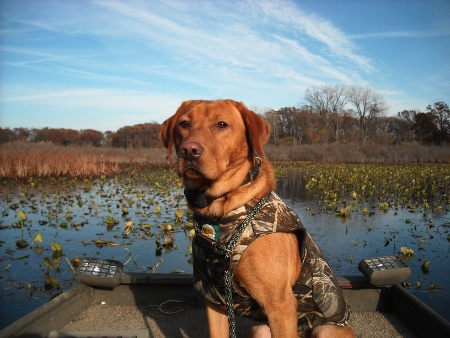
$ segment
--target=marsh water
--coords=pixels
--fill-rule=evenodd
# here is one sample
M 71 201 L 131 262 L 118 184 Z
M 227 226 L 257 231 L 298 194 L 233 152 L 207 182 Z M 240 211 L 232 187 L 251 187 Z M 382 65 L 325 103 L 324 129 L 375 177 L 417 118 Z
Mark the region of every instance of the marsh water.
M 449 239 L 450 227 L 450 212 L 448 208 L 440 211 L 428 212 L 419 209 L 415 210 L 404 208 L 389 210 L 380 210 L 374 205 L 367 204 L 368 214 L 362 213 L 363 205 L 351 212 L 348 218 L 337 217 L 334 212 L 325 211 L 323 207 L 306 188 L 299 173 L 292 173 L 289 177 L 278 182 L 277 192 L 285 201 L 300 217 L 303 223 L 324 252 L 335 274 L 342 275 L 359 275 L 358 265 L 361 259 L 369 257 L 393 255 L 402 257 L 401 248 L 406 247 L 413 250 L 415 254 L 405 261 L 412 269 L 412 273 L 405 286 L 411 292 L 450 322 L 450 243 Z
M 156 170 L 143 176 L 130 174 L 111 178 L 85 179 L 47 179 L 18 182 L 4 181 L 1 186 L 0 261 L 0 328 L 5 327 L 76 284 L 73 271 L 74 259 L 86 256 L 115 259 L 125 263 L 125 272 L 176 273 L 192 271 L 190 245 L 191 221 L 183 195 L 181 182 L 173 173 Z M 450 214 L 448 208 L 437 211 L 425 211 L 400 208 L 381 210 L 371 204 L 359 205 L 343 218 L 326 209 L 311 192 L 306 189 L 306 183 L 299 172 L 291 172 L 277 182 L 277 192 L 300 217 L 306 227 L 321 247 L 337 275 L 359 275 L 357 267 L 361 258 L 388 255 L 400 255 L 401 246 L 415 251 L 407 263 L 414 271 L 406 282 L 408 289 L 441 315 L 450 320 L 448 305 L 450 298 L 450 244 L 449 240 Z M 367 208 L 370 212 L 362 212 L 362 208 Z

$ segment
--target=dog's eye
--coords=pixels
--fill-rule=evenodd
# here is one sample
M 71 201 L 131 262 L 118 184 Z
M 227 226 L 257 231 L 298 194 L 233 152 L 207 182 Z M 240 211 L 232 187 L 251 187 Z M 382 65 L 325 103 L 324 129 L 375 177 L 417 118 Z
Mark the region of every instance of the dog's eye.
M 189 128 L 190 125 L 189 122 L 185 121 L 183 121 L 179 123 L 180 127 L 182 127 L 184 129 Z
M 227 127 L 228 126 L 227 123 L 226 123 L 222 121 L 218 123 L 217 126 L 218 128 L 222 129 Z

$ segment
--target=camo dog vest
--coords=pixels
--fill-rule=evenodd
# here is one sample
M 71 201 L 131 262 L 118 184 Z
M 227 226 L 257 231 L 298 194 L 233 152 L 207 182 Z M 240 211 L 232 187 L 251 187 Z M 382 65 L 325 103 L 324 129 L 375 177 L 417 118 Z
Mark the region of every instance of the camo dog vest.
M 241 207 L 230 212 L 217 221 L 197 219 L 196 233 L 193 240 L 194 282 L 194 288 L 199 291 L 210 301 L 221 306 L 226 306 L 224 274 L 226 269 L 230 269 L 233 274 L 240 259 L 247 249 L 257 238 L 276 232 L 294 233 L 298 237 L 300 257 L 302 262 L 301 273 L 297 282 L 293 288 L 293 292 L 298 302 L 297 312 L 299 332 L 324 324 L 346 325 L 350 315 L 349 309 L 337 282 L 325 257 L 298 217 L 275 193 L 271 192 L 268 201 L 256 215 L 245 229 L 232 251 L 231 260 L 226 260 L 223 254 L 218 253 L 216 249 L 217 244 L 227 244 L 239 226 L 259 201 L 254 199 Z M 267 322 L 267 317 L 256 301 L 233 284 L 233 306 L 236 314 Z

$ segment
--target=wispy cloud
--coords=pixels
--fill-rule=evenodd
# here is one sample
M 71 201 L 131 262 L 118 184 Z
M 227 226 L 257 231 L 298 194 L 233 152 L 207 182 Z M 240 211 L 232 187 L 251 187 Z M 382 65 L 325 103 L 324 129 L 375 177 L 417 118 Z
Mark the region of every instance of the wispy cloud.
M 249 0 L 238 3 L 199 1 L 194 5 L 176 1 L 162 3 L 99 1 L 94 1 L 94 8 L 86 9 L 78 5 L 77 12 L 82 14 L 71 18 L 67 9 L 61 6 L 53 8 L 52 15 L 38 20 L 20 20 L 24 25 L 72 36 L 91 36 L 93 40 L 106 38 L 115 40 L 126 48 L 121 52 L 130 55 L 130 63 L 124 63 L 122 57 L 119 65 L 113 62 L 121 48 L 104 50 L 103 55 L 91 55 L 93 51 L 80 46 L 78 53 L 61 57 L 64 53 L 37 51 L 33 48 L 28 51 L 30 58 L 34 52 L 39 60 L 17 61 L 17 66 L 30 66 L 44 62 L 50 63 L 49 71 L 65 70 L 64 76 L 82 76 L 105 80 L 122 78 L 126 81 L 146 84 L 153 83 L 136 74 L 152 76 L 162 76 L 183 81 L 192 82 L 197 86 L 215 86 L 210 79 L 218 78 L 232 86 L 242 82 L 251 82 L 255 85 L 268 78 L 290 83 L 302 81 L 304 85 L 316 84 L 322 81 L 350 82 L 359 80 L 359 71 L 370 72 L 374 70 L 369 59 L 356 53 L 355 44 L 330 22 L 318 16 L 304 13 L 291 1 L 259 1 Z M 140 42 L 140 50 L 128 51 L 126 40 Z M 324 48 L 311 49 L 312 42 L 322 43 Z M 116 74 L 120 69 L 123 75 L 110 75 L 112 68 Z M 157 59 L 151 57 L 156 53 L 164 57 Z
M 252 76 L 258 74 L 270 77 L 294 80 L 299 77 L 310 83 L 316 83 L 320 77 L 348 82 L 357 77 L 358 69 L 368 72 L 373 71 L 373 67 L 368 59 L 357 54 L 353 42 L 329 22 L 319 17 L 305 14 L 291 2 L 250 1 L 237 5 L 241 11 L 232 10 L 237 4 L 222 2 L 217 6 L 213 6 L 208 2 L 198 2 L 195 7 L 184 7 L 156 6 L 148 7 L 141 3 L 96 2 L 99 6 L 113 14 L 123 34 L 127 34 L 127 30 L 131 30 L 136 38 L 142 38 L 145 44 L 158 44 L 160 49 L 168 51 L 179 63 L 196 69 L 201 67 L 203 73 L 208 71 L 240 74 L 244 77 L 251 72 Z M 319 49 L 314 51 L 301 44 L 306 38 L 322 42 L 329 52 Z M 291 31 L 292 38 L 281 38 L 277 31 Z M 258 15 L 264 12 L 264 22 L 258 19 Z M 214 19 L 220 16 L 220 24 Z M 290 68 L 280 72 L 280 68 Z
M 264 1 L 250 0 L 253 9 L 262 11 L 277 21 L 284 30 L 294 32 L 298 36 L 305 35 L 325 45 L 331 54 L 337 57 L 342 58 L 347 62 L 356 66 L 366 72 L 372 72 L 374 69 L 369 59 L 355 52 L 356 48 L 354 44 L 339 28 L 335 26 L 329 21 L 315 14 L 307 14 L 299 8 L 294 3 L 286 1 Z
M 18 102 L 34 102 L 43 101 L 50 106 L 57 106 L 64 102 L 71 107 L 98 107 L 108 109 L 123 109 L 141 111 L 150 110 L 150 106 L 154 107 L 156 102 L 161 101 L 165 103 L 176 101 L 173 95 L 157 95 L 146 92 L 141 92 L 133 90 L 124 90 L 104 88 L 102 89 L 97 88 L 89 89 L 77 89 L 61 90 L 56 87 L 36 88 L 28 88 L 20 86 L 11 86 L 8 90 L 8 97 L 2 100 L 3 103 Z M 173 102 L 170 106 L 174 106 Z
M 353 35 L 349 36 L 349 38 L 357 40 L 360 39 L 381 39 L 404 38 L 422 38 L 437 37 L 450 36 L 450 29 L 445 30 L 423 31 L 397 31 L 383 32 L 363 34 Z

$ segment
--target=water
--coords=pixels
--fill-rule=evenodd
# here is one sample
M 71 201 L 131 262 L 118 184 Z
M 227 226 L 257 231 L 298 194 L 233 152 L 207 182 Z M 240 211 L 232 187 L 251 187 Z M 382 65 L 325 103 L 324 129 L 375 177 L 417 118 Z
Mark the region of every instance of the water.
M 185 215 L 187 210 L 180 183 L 174 177 L 128 180 L 130 178 L 122 177 L 109 180 L 75 180 L 59 181 L 43 180 L 32 186 L 28 183 L 18 184 L 7 184 L 3 181 L 0 190 L 2 213 L 0 236 L 0 328 L 7 326 L 59 294 L 59 289 L 45 283 L 45 275 L 56 278 L 62 291 L 66 291 L 76 284 L 70 263 L 74 257 L 94 257 L 114 259 L 126 263 L 124 272 L 152 272 L 157 265 L 156 272 L 193 271 L 189 262 L 190 252 L 189 229 L 182 229 L 188 222 Z M 52 241 L 63 245 L 62 256 L 59 262 L 51 267 L 45 266 L 44 259 L 53 260 Z M 27 217 L 24 226 L 20 228 L 18 210 L 23 210 Z M 174 211 L 178 209 L 183 210 L 182 222 L 176 222 Z M 134 221 L 128 236 L 124 236 L 126 221 Z M 29 245 L 21 249 L 17 247 L 16 240 L 25 239 Z M 43 242 L 32 243 L 34 238 L 39 232 L 42 236 Z M 119 223 L 112 226 L 107 226 L 107 216 Z M 110 245 L 99 246 L 95 245 L 95 240 L 99 240 Z M 173 226 L 173 232 L 165 232 L 162 227 Z M 123 214 L 123 208 L 127 208 L 127 213 Z M 157 241 L 162 244 L 159 250 Z M 174 233 L 174 241 L 170 238 Z M 167 246 L 166 239 L 170 242 Z
M 324 210 L 323 204 L 317 204 L 313 195 L 306 190 L 299 173 L 292 173 L 289 177 L 278 182 L 277 192 L 285 201 L 300 217 L 303 223 L 324 252 L 335 274 L 342 275 L 352 275 L 359 274 L 357 267 L 361 259 L 376 256 L 395 255 L 399 256 L 401 247 L 405 246 L 414 250 L 414 256 L 406 262 L 412 269 L 412 274 L 406 282 L 411 285 L 407 288 L 416 296 L 450 322 L 450 311 L 448 305 L 450 301 L 450 243 L 447 236 L 450 232 L 450 214 L 448 210 L 424 213 L 419 210 L 413 213 L 407 209 L 390 210 L 386 212 L 368 204 L 359 206 L 356 210 L 350 211 L 350 218 L 344 219 L 335 216 L 333 212 Z M 420 267 L 425 261 L 429 261 L 429 271 L 426 275 Z M 368 208 L 370 214 L 364 215 L 362 211 L 364 207 Z
M 31 183 L 17 184 L 3 184 L 0 190 L 2 213 L 0 236 L 0 328 L 5 327 L 59 294 L 58 289 L 45 284 L 45 275 L 56 277 L 63 292 L 76 285 L 73 272 L 68 262 L 77 257 L 89 256 L 116 259 L 126 263 L 125 271 L 148 272 L 169 272 L 182 271 L 191 272 L 189 229 L 185 227 L 189 220 L 180 182 L 170 176 L 163 180 L 153 177 L 131 180 L 125 177 L 108 180 L 96 180 L 40 181 L 31 187 Z M 306 189 L 298 174 L 294 174 L 278 182 L 277 192 L 299 215 L 305 226 L 322 248 L 336 274 L 343 275 L 359 274 L 357 267 L 360 260 L 365 257 L 398 254 L 402 246 L 412 248 L 416 254 L 407 263 L 414 271 L 408 282 L 409 290 L 449 321 L 450 315 L 446 305 L 450 300 L 450 270 L 448 266 L 450 251 L 450 242 L 446 239 L 450 229 L 450 216 L 448 211 L 429 213 L 425 217 L 421 212 L 411 213 L 404 209 L 390 210 L 386 213 L 368 205 L 371 215 L 364 215 L 361 210 L 364 206 L 352 211 L 346 221 L 325 210 Z M 63 255 L 58 264 L 54 263 L 53 269 L 45 265 L 44 258 L 52 258 L 52 244 L 54 240 L 63 246 Z M 28 217 L 23 228 L 18 227 L 17 210 L 23 210 Z M 164 245 L 165 239 L 171 242 L 171 233 L 162 229 L 168 225 L 172 225 L 174 235 L 172 245 Z M 17 248 L 16 241 L 24 238 L 30 244 L 24 249 Z M 134 221 L 129 236 L 124 235 L 126 221 Z M 422 273 L 421 265 L 425 260 L 429 261 L 429 274 Z M 174 212 L 178 208 L 184 213 L 180 222 L 176 222 Z M 96 246 L 94 241 L 99 239 L 105 242 L 110 241 L 116 245 Z M 43 241 L 31 244 L 37 233 L 41 233 Z M 113 226 L 106 225 L 108 216 L 119 222 Z M 157 240 L 165 246 L 158 249 Z M 125 215 L 122 208 L 127 208 Z

